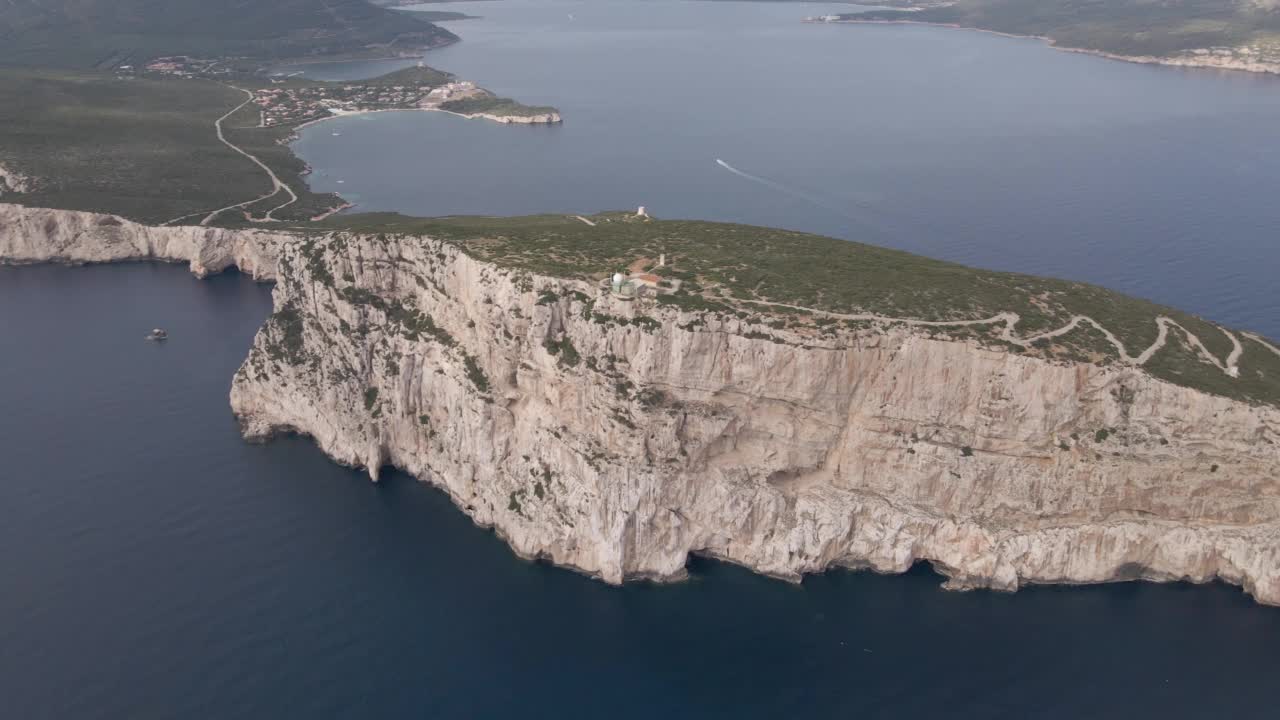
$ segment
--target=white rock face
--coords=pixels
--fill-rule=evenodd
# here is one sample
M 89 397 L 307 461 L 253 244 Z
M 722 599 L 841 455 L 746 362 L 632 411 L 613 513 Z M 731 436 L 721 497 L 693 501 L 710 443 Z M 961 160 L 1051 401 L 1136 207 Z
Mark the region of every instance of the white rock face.
M 335 460 L 377 472 L 390 463 L 444 489 L 477 523 L 492 526 L 524 557 L 540 557 L 617 583 L 628 578 L 680 579 L 690 553 L 713 556 L 789 580 L 836 565 L 897 573 L 924 559 L 951 578 L 948 586 L 1014 589 L 1026 583 L 1087 583 L 1139 578 L 1237 582 L 1263 603 L 1280 603 L 1280 414 L 1158 381 L 1135 369 L 1059 364 L 895 330 L 820 338 L 614 299 L 600 287 L 502 270 L 430 239 L 342 238 L 310 242 L 286 233 L 140 225 L 112 216 L 0 205 L 0 263 L 84 263 L 147 259 L 187 262 L 199 277 L 234 266 L 260 279 L 276 279 L 275 309 L 234 381 L 231 400 L 249 438 L 290 430 L 311 435 Z
M 488 113 L 459 113 L 466 117 L 472 119 L 485 119 L 505 124 L 558 124 L 562 122 L 562 116 L 557 112 L 530 115 L 503 115 Z
M 1029 583 L 1089 583 L 1140 578 L 1238 583 L 1262 603 L 1280 604 L 1280 413 L 1161 382 L 1134 368 L 1063 364 L 921 336 L 902 328 L 822 338 L 611 298 L 601 287 L 499 269 L 430 239 L 351 237 L 282 244 L 274 314 L 234 379 L 230 402 L 251 439 L 291 430 L 309 435 L 335 460 L 370 470 L 392 464 L 444 489 L 478 524 L 494 527 L 521 556 L 538 557 L 617 583 L 629 578 L 680 579 L 690 554 L 716 557 L 788 580 L 835 566 L 898 572 L 927 559 L 957 587 L 1012 590 Z
M 15 170 L 6 168 L 4 165 L 0 165 L 0 196 L 7 194 L 18 194 L 28 192 L 31 188 L 31 179 Z
M 1178 67 L 1232 70 L 1257 73 L 1280 74 L 1280 63 L 1272 57 L 1252 57 L 1238 50 L 1232 50 L 1222 54 L 1213 53 L 1206 51 L 1192 51 L 1170 56 L 1135 56 L 1072 48 L 1059 48 L 1067 51 L 1098 55 L 1106 58 L 1142 64 L 1152 64 Z
M 257 279 L 274 279 L 278 247 L 294 235 L 254 230 L 231 230 L 196 226 L 158 227 L 143 225 L 111 215 L 0 204 L 0 263 L 17 264 L 46 263 L 84 264 L 133 260 L 154 260 L 189 263 L 192 272 L 200 277 L 235 267 Z

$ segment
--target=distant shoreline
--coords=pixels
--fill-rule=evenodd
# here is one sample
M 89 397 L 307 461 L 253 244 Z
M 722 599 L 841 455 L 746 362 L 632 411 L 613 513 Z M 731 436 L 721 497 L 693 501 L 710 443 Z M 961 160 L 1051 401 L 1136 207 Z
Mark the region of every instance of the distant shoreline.
M 340 118 L 379 113 L 398 112 L 438 112 L 453 115 L 467 119 L 485 119 L 502 124 L 547 125 L 563 124 L 558 112 L 552 113 L 557 119 L 553 121 L 535 121 L 516 119 L 500 119 L 504 118 L 521 118 L 529 116 L 498 116 L 485 113 L 465 114 L 440 108 L 424 107 L 412 107 L 410 108 L 386 108 L 338 112 L 325 117 L 313 119 L 293 127 L 294 135 L 286 142 L 291 142 L 297 137 L 296 132 L 309 126 Z
M 334 64 L 352 62 L 373 62 L 397 60 L 423 60 L 430 51 L 448 47 L 460 42 L 461 38 L 455 38 L 433 45 L 421 46 L 417 49 L 400 54 L 366 56 L 354 54 L 346 55 L 339 54 L 320 57 L 286 58 L 273 62 L 269 65 L 274 68 L 312 65 Z
M 301 138 L 298 133 L 304 128 L 340 118 L 379 113 L 402 112 L 437 112 L 453 115 L 467 119 L 485 119 L 504 124 L 546 125 L 546 126 L 562 124 L 559 113 L 555 113 L 557 120 L 550 122 L 537 122 L 503 121 L 494 116 L 483 114 L 468 115 L 438 108 L 388 108 L 345 112 L 311 120 L 293 127 L 290 134 L 281 141 L 286 147 Z M 329 209 L 320 215 L 310 218 L 310 222 L 316 222 L 358 206 L 335 191 L 334 195 L 341 199 L 342 203 Z M 304 162 L 305 170 L 300 174 L 304 176 L 312 172 L 312 167 Z M 290 152 L 297 156 L 290 147 Z
M 849 18 L 836 20 L 824 20 L 808 19 L 804 21 L 816 24 L 906 25 L 913 25 L 971 31 L 1009 38 L 1038 40 L 1058 51 L 1088 55 L 1136 64 L 1215 70 L 1227 70 L 1265 75 L 1280 75 L 1280 64 L 1263 63 L 1243 64 L 1233 59 L 1218 63 L 1211 61 L 1214 56 L 1155 56 L 1127 55 L 1092 49 L 1060 45 L 1050 36 L 1012 33 L 960 24 L 913 20 L 859 19 Z

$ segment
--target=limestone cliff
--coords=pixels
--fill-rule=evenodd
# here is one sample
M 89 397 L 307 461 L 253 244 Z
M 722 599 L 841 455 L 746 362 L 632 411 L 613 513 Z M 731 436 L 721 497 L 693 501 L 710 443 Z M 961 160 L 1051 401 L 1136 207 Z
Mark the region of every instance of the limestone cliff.
M 7 194 L 20 194 L 29 191 L 34 182 L 25 175 L 14 170 L 9 169 L 4 165 L 0 163 L 0 196 Z
M 617 298 L 594 284 L 539 276 L 478 261 L 451 244 L 423 238 L 340 236 L 281 244 L 274 312 L 233 381 L 231 403 L 249 438 L 290 430 L 310 435 L 333 459 L 377 473 L 393 465 L 444 489 L 477 523 L 493 527 L 522 556 L 543 558 L 617 583 L 629 578 L 679 579 L 691 554 L 716 557 L 788 580 L 835 566 L 899 572 L 927 559 L 957 587 L 1012 589 L 1030 583 L 1089 583 L 1138 578 L 1238 583 L 1260 601 L 1280 605 L 1280 410 L 1227 400 L 1155 379 L 1135 367 L 1052 362 L 962 341 L 932 339 L 903 325 L 817 334 Z
M 231 230 L 198 226 L 160 227 L 143 225 L 111 215 L 0 204 L 0 264 L 60 263 L 81 264 L 138 260 L 154 260 L 188 263 L 193 273 L 200 277 L 220 272 L 234 266 L 257 279 L 275 279 L 276 253 L 281 243 L 292 236 L 285 233 L 251 230 Z
M 505 124 L 557 124 L 562 123 L 562 116 L 557 112 L 551 112 L 531 115 L 513 115 L 484 113 L 464 114 L 465 117 L 476 119 L 485 119 Z

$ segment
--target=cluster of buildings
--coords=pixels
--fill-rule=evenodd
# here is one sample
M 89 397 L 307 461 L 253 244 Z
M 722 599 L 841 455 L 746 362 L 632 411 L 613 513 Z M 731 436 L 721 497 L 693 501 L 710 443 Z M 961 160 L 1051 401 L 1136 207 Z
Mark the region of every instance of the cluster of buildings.
M 293 125 L 329 116 L 332 112 L 332 106 L 336 104 L 320 93 L 309 92 L 310 88 L 284 88 L 272 87 L 258 90 L 255 94 L 254 102 L 260 109 L 263 126 Z
M 1246 46 L 1234 47 L 1216 46 L 1214 47 L 1193 49 L 1189 51 L 1190 54 L 1200 56 L 1207 56 L 1214 55 L 1224 57 L 1232 57 L 1237 55 L 1262 57 L 1268 54 L 1267 48 L 1259 46 Z
M 181 77 L 205 77 L 230 74 L 231 70 L 227 67 L 220 67 L 221 60 L 189 57 L 190 56 L 168 56 L 154 59 L 147 63 L 145 67 L 146 71 Z M 117 69 L 124 71 L 133 70 L 132 66 L 123 66 Z
M 446 102 L 469 98 L 485 94 L 485 91 L 470 81 L 455 81 L 435 88 L 430 91 L 420 104 L 423 107 L 434 107 Z
M 1268 72 L 1277 72 L 1275 66 L 1280 65 L 1280 45 L 1253 45 L 1249 46 L 1225 47 L 1219 46 L 1189 50 L 1185 55 L 1196 58 L 1206 60 L 1209 65 L 1221 64 L 1231 68 L 1233 62 L 1245 66 L 1254 65 L 1259 66 L 1266 65 L 1272 67 L 1245 67 L 1244 69 L 1264 70 Z
M 678 291 L 682 283 L 680 279 L 668 279 L 651 272 L 615 272 L 608 281 L 610 291 L 616 297 L 628 300 L 647 296 L 673 294 Z M 666 267 L 666 255 L 661 254 L 655 269 Z M 636 217 L 648 218 L 645 208 L 641 207 Z
M 390 85 L 334 84 L 270 87 L 257 90 L 254 101 L 262 112 L 262 126 L 295 125 L 337 114 L 395 109 L 432 108 L 449 101 L 477 95 L 486 92 L 468 80 L 435 87 L 427 85 Z
M 428 86 L 328 85 L 265 88 L 257 91 L 255 101 L 262 113 L 262 124 L 267 127 L 282 125 L 293 125 L 337 114 L 383 109 L 401 109 L 417 107 L 431 90 Z
M 648 295 L 665 294 L 672 292 L 671 288 L 663 286 L 663 277 L 650 273 L 624 273 L 618 272 L 613 275 L 610 282 L 610 290 L 614 295 L 623 299 L 631 299 Z

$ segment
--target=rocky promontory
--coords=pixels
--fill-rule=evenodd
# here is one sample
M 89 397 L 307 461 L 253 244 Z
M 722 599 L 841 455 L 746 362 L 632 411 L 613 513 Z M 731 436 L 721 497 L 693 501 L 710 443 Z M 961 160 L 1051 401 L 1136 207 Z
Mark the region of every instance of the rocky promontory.
M 708 284 L 711 273 L 671 239 L 661 255 L 644 260 L 657 274 L 621 281 L 530 269 L 495 251 L 505 228 L 544 225 L 550 238 L 622 227 L 618 218 L 506 220 L 463 238 L 458 225 L 440 224 L 406 234 L 369 230 L 297 233 L 188 227 L 145 227 L 104 215 L 0 206 L 0 258 L 7 262 L 99 262 L 150 258 L 189 263 L 198 276 L 234 266 L 275 283 L 274 307 L 232 384 L 231 405 L 249 439 L 290 431 L 308 435 L 332 458 L 377 477 L 390 465 L 441 488 L 478 524 L 492 528 L 519 552 L 616 583 L 635 578 L 680 579 L 691 556 L 714 557 L 790 581 L 835 567 L 899 573 L 924 560 L 948 578 L 948 587 L 1012 590 L 1036 583 L 1092 583 L 1134 579 L 1237 583 L 1262 603 L 1280 604 L 1280 415 L 1272 403 L 1242 400 L 1160 379 L 1135 360 L 1085 360 L 1058 354 L 1071 334 L 1092 332 L 1079 319 L 1022 348 L 1012 333 L 938 332 L 942 324 L 845 320 L 815 312 L 751 312 L 719 302 L 723 289 L 696 296 L 672 288 Z M 1273 372 L 1274 345 L 1247 335 L 1243 347 L 1214 372 L 1229 382 Z M 1206 334 L 1190 343 L 1189 319 L 1165 320 L 1154 356 L 1220 343 Z M 569 247 L 511 245 L 532 261 L 567 268 Z M 694 226 L 651 224 L 645 219 L 626 226 L 643 237 L 689 237 Z M 716 233 L 741 250 L 747 228 L 706 224 L 697 249 Z M 618 237 L 588 235 L 596 249 Z
M 957 588 L 1013 589 L 1034 583 L 1092 583 L 1132 579 L 1238 583 L 1261 602 L 1280 604 L 1280 411 L 1158 381 L 1137 367 L 1046 360 L 897 325 L 825 332 L 777 327 L 765 320 L 628 299 L 595 282 L 541 275 L 486 262 L 443 240 L 411 236 L 337 234 L 284 247 L 274 310 L 232 385 L 232 406 L 251 439 L 288 431 L 311 435 L 330 457 L 378 476 L 384 466 L 398 467 L 445 490 L 479 525 L 492 527 L 522 556 L 547 560 L 616 583 L 632 578 L 681 579 L 691 555 L 718 558 L 787 580 L 839 566 L 898 573 L 927 560 Z
M 562 122 L 562 116 L 557 112 L 547 112 L 528 115 L 511 115 L 484 113 L 464 114 L 464 117 L 475 119 L 486 119 L 505 124 L 558 124 Z

